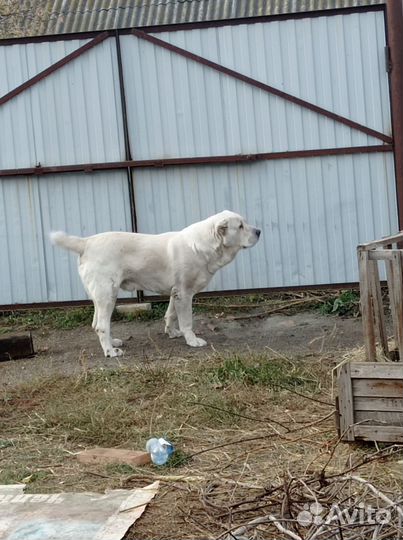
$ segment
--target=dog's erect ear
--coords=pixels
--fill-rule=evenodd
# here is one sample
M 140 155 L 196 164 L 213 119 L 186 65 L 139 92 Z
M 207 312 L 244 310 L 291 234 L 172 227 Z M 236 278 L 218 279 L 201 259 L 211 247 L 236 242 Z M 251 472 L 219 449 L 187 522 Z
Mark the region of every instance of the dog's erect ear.
M 216 232 L 218 236 L 223 237 L 224 237 L 227 231 L 228 227 L 228 219 L 222 219 L 216 226 Z

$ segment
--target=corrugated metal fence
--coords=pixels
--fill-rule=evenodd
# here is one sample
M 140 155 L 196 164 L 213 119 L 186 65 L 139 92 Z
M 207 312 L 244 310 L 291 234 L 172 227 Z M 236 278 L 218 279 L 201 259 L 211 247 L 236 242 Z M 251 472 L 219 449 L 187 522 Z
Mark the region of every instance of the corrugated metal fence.
M 85 298 L 72 255 L 51 248 L 46 237 L 50 229 L 63 229 L 74 234 L 87 235 L 108 230 L 129 230 L 135 216 L 139 232 L 155 233 L 179 228 L 225 208 L 238 211 L 264 231 L 255 249 L 242 252 L 236 262 L 217 274 L 209 290 L 234 290 L 357 282 L 355 245 L 397 231 L 398 222 L 392 146 L 388 80 L 384 51 L 385 45 L 384 12 L 366 9 L 358 13 L 164 32 L 151 36 L 141 33 L 104 36 L 94 47 L 89 39 L 0 46 L 0 97 L 0 251 L 4 256 L 0 272 L 0 304 L 79 300 Z M 87 51 L 14 95 L 6 94 L 64 57 L 90 45 Z M 125 108 L 119 74 L 124 85 Z

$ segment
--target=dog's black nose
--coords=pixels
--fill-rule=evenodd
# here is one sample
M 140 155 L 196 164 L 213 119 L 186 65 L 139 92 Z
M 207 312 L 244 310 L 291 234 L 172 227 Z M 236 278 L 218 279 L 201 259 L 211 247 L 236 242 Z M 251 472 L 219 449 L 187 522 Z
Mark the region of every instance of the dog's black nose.
M 261 230 L 260 229 L 256 229 L 256 234 L 259 239 L 261 232 Z

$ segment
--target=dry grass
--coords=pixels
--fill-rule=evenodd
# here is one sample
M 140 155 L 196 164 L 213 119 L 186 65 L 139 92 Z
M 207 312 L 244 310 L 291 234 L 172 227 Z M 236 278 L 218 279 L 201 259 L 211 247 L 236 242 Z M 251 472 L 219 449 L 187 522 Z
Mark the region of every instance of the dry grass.
M 289 359 L 268 353 L 252 354 L 241 356 L 213 356 L 201 361 L 172 361 L 142 364 L 129 369 L 88 371 L 84 369 L 77 377 L 43 379 L 4 393 L 0 406 L 0 483 L 28 482 L 30 492 L 96 490 L 112 487 L 143 485 L 156 478 L 161 478 L 162 488 L 128 538 L 215 538 L 268 512 L 282 513 L 273 494 L 283 493 L 279 488 L 298 478 L 308 483 L 322 476 L 333 475 L 360 464 L 359 473 L 367 478 L 376 477 L 378 488 L 394 494 L 401 490 L 399 467 L 396 463 L 395 448 L 376 455 L 376 447 L 339 444 L 334 425 L 332 401 L 330 395 L 332 366 L 320 359 Z M 98 445 L 142 449 L 150 435 L 164 436 L 173 441 L 177 449 L 174 461 L 165 467 L 148 466 L 136 469 L 126 466 L 91 467 L 78 464 L 74 453 L 84 448 Z M 265 523 L 253 528 L 249 534 L 258 538 L 282 538 L 274 525 Z M 296 501 L 294 510 L 304 502 Z

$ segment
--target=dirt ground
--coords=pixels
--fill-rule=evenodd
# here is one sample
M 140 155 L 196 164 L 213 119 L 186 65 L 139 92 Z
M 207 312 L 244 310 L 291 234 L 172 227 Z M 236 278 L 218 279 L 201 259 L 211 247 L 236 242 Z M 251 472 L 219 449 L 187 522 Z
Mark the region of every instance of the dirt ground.
M 319 314 L 318 305 L 310 310 L 256 317 L 264 309 L 273 309 L 273 304 L 264 303 L 247 310 L 210 308 L 194 314 L 195 331 L 209 342 L 204 348 L 189 348 L 182 338 L 170 340 L 164 333 L 163 319 L 113 321 L 112 335 L 123 340 L 124 357 L 104 359 L 96 334 L 90 326 L 91 311 L 87 311 L 77 327 L 63 330 L 37 319 L 31 332 L 37 354 L 34 358 L 0 362 L 0 484 L 27 483 L 27 493 L 77 492 L 140 487 L 160 480 L 159 492 L 135 525 L 126 533 L 125 540 L 143 538 L 147 540 L 231 538 L 230 532 L 243 530 L 244 525 L 270 512 L 292 529 L 295 538 L 308 539 L 315 531 L 300 526 L 297 517 L 311 505 L 313 492 L 327 513 L 335 501 L 351 513 L 363 500 L 369 508 L 381 504 L 374 492 L 356 485 L 352 471 L 374 483 L 379 490 L 395 500 L 401 499 L 401 445 L 343 444 L 336 429 L 334 405 L 334 367 L 353 353 L 363 351 L 361 318 Z M 93 446 L 142 449 L 150 436 L 164 436 L 175 444 L 174 461 L 166 466 L 85 465 L 78 462 L 76 453 Z M 392 538 L 389 531 L 403 532 L 394 511 L 391 525 L 376 537 L 373 525 L 364 524 L 359 537 L 354 528 L 345 530 L 343 538 Z M 286 539 L 290 534 L 279 534 L 278 526 L 268 520 L 248 534 L 238 533 L 237 538 Z M 26 327 L 17 319 L 3 324 L 12 332 Z
M 201 348 L 189 348 L 182 338 L 170 339 L 164 334 L 164 320 L 112 322 L 112 335 L 123 340 L 124 357 L 109 359 L 104 358 L 97 336 L 89 325 L 69 330 L 36 329 L 32 331 L 34 347 L 38 354 L 34 358 L 17 360 L 0 363 L 0 385 L 10 386 L 36 378 L 58 374 L 73 374 L 84 366 L 90 368 L 127 366 L 144 361 L 165 361 L 172 358 L 197 359 L 203 358 L 215 352 L 271 351 L 292 357 L 303 357 L 320 355 L 337 358 L 342 356 L 345 351 L 363 345 L 361 319 L 322 315 L 312 310 L 289 315 L 276 314 L 265 318 L 246 318 L 242 320 L 232 320 L 231 315 L 217 317 L 213 314 L 205 313 L 198 314 L 194 317 L 196 333 L 208 341 L 208 346 Z

